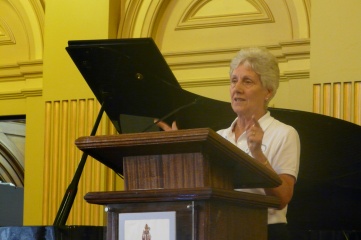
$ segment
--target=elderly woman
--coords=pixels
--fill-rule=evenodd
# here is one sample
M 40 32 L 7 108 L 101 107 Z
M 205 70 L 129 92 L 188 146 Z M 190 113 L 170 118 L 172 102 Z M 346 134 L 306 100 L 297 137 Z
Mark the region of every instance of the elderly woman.
M 263 189 L 238 189 L 236 190 L 260 194 L 272 195 L 278 197 L 280 201 L 280 205 L 278 209 L 269 209 L 268 214 L 268 240 L 275 239 L 280 240 L 289 238 L 286 225 L 287 221 L 286 216 L 287 206 L 292 197 L 299 167 L 300 143 L 297 131 L 292 127 L 280 122 L 272 117 L 267 109 L 269 101 L 273 98 L 276 93 L 279 83 L 279 69 L 277 61 L 275 57 L 265 49 L 255 48 L 249 48 L 241 50 L 231 62 L 230 69 L 230 88 L 231 106 L 237 117 L 233 122 L 229 128 L 217 131 L 219 134 L 238 147 L 268 168 L 276 172 L 282 181 L 280 187 Z M 165 130 L 177 129 L 175 123 L 170 127 L 163 123 L 157 124 Z

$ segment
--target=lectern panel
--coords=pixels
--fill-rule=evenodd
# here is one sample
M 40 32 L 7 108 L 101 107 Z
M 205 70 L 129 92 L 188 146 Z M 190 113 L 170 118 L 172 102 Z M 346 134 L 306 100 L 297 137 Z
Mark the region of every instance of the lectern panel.
M 209 186 L 210 182 L 207 173 L 207 164 L 204 160 L 204 156 L 200 153 L 185 153 L 183 154 L 174 154 L 154 155 L 144 156 L 124 157 L 123 162 L 125 171 L 129 174 L 124 176 L 125 186 L 125 190 L 150 189 L 168 189 L 189 188 Z

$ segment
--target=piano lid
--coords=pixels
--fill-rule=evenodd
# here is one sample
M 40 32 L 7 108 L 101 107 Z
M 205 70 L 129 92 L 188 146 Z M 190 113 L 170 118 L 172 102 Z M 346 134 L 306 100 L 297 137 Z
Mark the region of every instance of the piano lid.
M 159 117 L 173 110 L 179 105 L 186 104 L 186 100 L 181 97 L 183 91 L 154 42 L 151 38 L 141 38 L 139 39 L 99 40 L 69 41 L 69 45 L 66 49 L 91 89 L 100 103 L 105 102 L 105 111 L 118 131 L 121 132 L 121 127 L 119 121 L 119 115 L 124 114 L 153 117 Z
M 105 111 L 118 131 L 122 132 L 120 121 L 120 115 L 124 114 L 154 118 L 162 118 L 175 110 L 179 112 L 184 109 L 191 119 L 178 120 L 178 123 L 188 127 L 190 124 L 193 128 L 206 126 L 215 130 L 225 126 L 229 123 L 228 117 L 224 123 L 220 122 L 226 116 L 235 117 L 235 115 L 229 107 L 229 103 L 220 102 L 216 100 L 200 96 L 189 92 L 182 89 L 154 42 L 151 38 L 142 38 L 138 39 L 98 40 L 73 41 L 69 41 L 69 45 L 66 49 L 96 97 L 100 103 L 105 102 Z M 208 116 L 208 111 L 204 111 L 206 108 L 213 112 L 216 108 L 218 113 L 212 120 Z M 173 114 L 165 121 L 170 122 L 176 119 L 177 114 Z M 228 104 L 225 109 L 223 104 Z
M 106 102 L 105 111 L 119 132 L 122 132 L 119 116 L 123 114 L 153 118 L 161 118 L 175 111 L 167 120 L 168 124 L 177 119 L 179 128 L 201 128 L 206 127 L 216 130 L 228 127 L 236 116 L 233 112 L 228 102 L 219 101 L 194 94 L 182 89 L 167 64 L 154 42 L 151 38 L 139 39 L 69 41 L 69 45 L 66 49 L 97 98 L 99 102 Z M 293 110 L 270 108 L 271 115 L 281 121 L 294 127 L 299 132 L 301 143 L 301 157 L 300 170 L 292 202 L 289 206 L 288 218 L 291 225 L 301 226 L 307 229 L 360 229 L 361 223 L 361 127 L 352 123 L 323 115 Z

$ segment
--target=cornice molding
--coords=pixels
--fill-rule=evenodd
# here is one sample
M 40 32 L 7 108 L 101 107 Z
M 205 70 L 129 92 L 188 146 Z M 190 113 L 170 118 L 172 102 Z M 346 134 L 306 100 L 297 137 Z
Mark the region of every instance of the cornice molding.
M 224 86 L 225 86 L 229 85 L 230 81 L 228 78 L 217 79 L 213 79 L 209 78 L 208 79 L 204 79 L 200 80 L 199 79 L 195 80 L 191 80 L 186 82 L 180 82 L 181 87 L 184 88 L 190 88 L 205 87 Z
M 32 61 L 25 61 L 19 62 L 15 64 L 4 65 L 0 65 L 0 83 L 3 82 L 16 81 L 29 79 L 34 78 L 42 78 L 43 74 L 43 61 L 41 60 L 34 60 Z
M 295 71 L 284 71 L 282 75 L 282 76 L 285 80 L 286 81 L 290 80 L 303 79 L 309 79 L 310 77 L 310 71 L 308 70 L 299 70 Z
M 18 62 L 17 64 L 9 65 L 4 65 L 0 66 L 0 100 L 9 99 L 18 99 L 37 96 L 42 96 L 43 87 L 33 87 L 39 84 L 32 84 L 33 79 L 37 82 L 39 78 L 42 82 L 43 72 L 43 64 L 42 60 L 35 60 L 33 61 L 28 61 Z M 5 83 L 12 82 L 12 84 L 15 84 L 15 89 L 8 90 L 6 86 L 5 87 L 1 87 L 2 84 L 7 84 Z
M 177 52 L 170 52 L 162 53 L 170 67 L 174 70 L 189 69 L 209 67 L 224 67 L 229 65 L 230 60 L 241 48 L 245 46 L 235 48 L 235 47 L 224 49 L 216 49 L 201 51 Z M 300 39 L 300 40 L 281 42 L 277 44 L 272 45 L 268 45 L 258 46 L 266 48 L 276 56 L 279 62 L 285 62 L 297 59 L 310 59 L 310 39 Z
M 6 92 L 0 92 L 0 100 L 20 99 L 22 99 L 30 97 L 35 97 L 42 96 L 42 89 L 38 88 L 39 89 L 23 89 L 18 91 Z
M 187 88 L 207 87 L 224 86 L 228 86 L 230 82 L 229 78 L 204 78 L 206 79 L 189 80 L 189 79 L 185 82 L 180 82 L 181 87 L 186 89 Z M 280 82 L 286 82 L 290 80 L 297 79 L 307 79 L 311 76 L 309 70 L 299 70 L 297 71 L 289 71 L 281 73 L 280 78 Z

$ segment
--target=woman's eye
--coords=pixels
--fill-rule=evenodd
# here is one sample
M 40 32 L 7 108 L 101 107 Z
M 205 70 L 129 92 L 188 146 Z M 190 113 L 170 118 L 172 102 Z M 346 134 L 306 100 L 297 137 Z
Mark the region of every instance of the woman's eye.
M 244 80 L 244 84 L 247 85 L 252 85 L 253 83 L 253 81 L 249 79 L 245 79 L 247 80 Z

